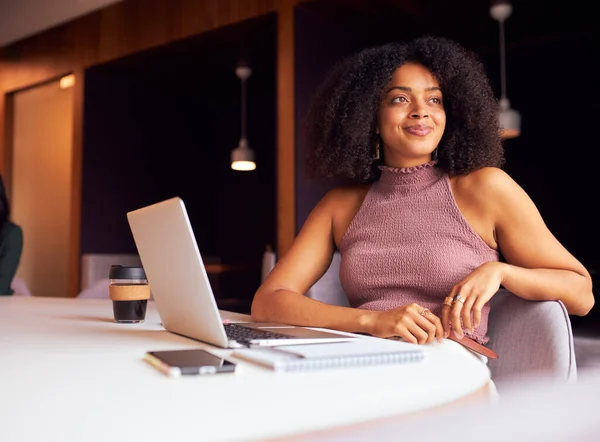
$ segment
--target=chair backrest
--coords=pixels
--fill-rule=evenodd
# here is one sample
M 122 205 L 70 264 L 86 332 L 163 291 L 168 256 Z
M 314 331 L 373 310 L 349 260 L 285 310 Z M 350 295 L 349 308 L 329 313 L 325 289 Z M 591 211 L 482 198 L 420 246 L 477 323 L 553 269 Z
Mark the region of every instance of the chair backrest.
M 577 380 L 577 368 L 575 356 L 574 342 L 570 318 L 562 301 L 527 301 L 503 289 L 490 300 L 491 307 L 488 327 L 489 347 L 498 353 L 499 358 L 488 362 L 492 378 L 500 391 L 503 386 L 524 377 L 542 375 L 560 382 L 572 382 Z
M 274 267 L 276 263 L 276 254 L 270 246 L 267 246 L 265 251 L 263 255 L 261 273 L 261 281 L 264 281 L 270 272 Z
M 311 298 L 328 304 L 342 306 L 349 306 L 348 298 L 341 286 L 339 276 L 341 257 L 340 253 L 336 251 L 333 256 L 330 266 L 324 275 L 307 291 L 306 296 Z
M 90 285 L 78 293 L 77 297 L 84 299 L 109 299 L 109 292 L 110 278 L 103 278 L 94 282 Z
M 24 280 L 19 277 L 14 276 L 12 281 L 11 283 L 11 287 L 13 291 L 14 291 L 13 296 L 32 296 L 32 295 L 28 286 Z
M 141 260 L 137 254 L 83 254 L 81 264 L 81 290 L 83 291 L 93 286 L 98 282 L 100 282 L 108 277 L 111 265 L 136 266 L 141 266 Z
M 347 297 L 341 286 L 339 279 L 339 273 L 341 258 L 340 252 L 335 252 L 332 259 L 330 266 L 324 275 L 307 291 L 306 296 L 332 305 L 349 306 Z M 276 261 L 275 253 L 268 248 L 263 255 L 262 268 L 262 279 L 263 281 L 275 265 Z

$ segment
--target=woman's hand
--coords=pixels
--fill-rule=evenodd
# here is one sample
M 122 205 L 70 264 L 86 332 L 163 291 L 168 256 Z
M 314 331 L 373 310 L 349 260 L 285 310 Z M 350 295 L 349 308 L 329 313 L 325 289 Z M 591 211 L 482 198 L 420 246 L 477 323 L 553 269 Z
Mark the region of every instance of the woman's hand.
M 488 302 L 500 288 L 503 278 L 503 270 L 507 264 L 498 262 L 487 262 L 478 267 L 453 287 L 442 308 L 442 323 L 445 337 L 449 336 L 450 329 L 454 330 L 455 334 L 459 339 L 463 337 L 463 329 L 472 334 L 475 328 L 479 327 L 481 320 L 481 312 L 484 304 Z M 453 298 L 451 303 L 448 298 Z
M 415 303 L 391 310 L 376 312 L 371 312 L 374 314 L 369 331 L 371 335 L 384 338 L 395 336 L 400 337 L 409 342 L 419 344 L 431 343 L 435 337 L 440 342 L 443 336 L 443 329 L 441 320 L 427 309 Z

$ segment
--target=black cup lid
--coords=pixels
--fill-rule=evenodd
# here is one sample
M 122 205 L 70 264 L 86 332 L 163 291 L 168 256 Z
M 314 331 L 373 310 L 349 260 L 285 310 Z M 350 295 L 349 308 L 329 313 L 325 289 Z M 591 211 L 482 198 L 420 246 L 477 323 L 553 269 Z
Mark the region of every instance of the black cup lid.
M 109 276 L 110 279 L 125 279 L 142 280 L 146 279 L 145 271 L 144 271 L 143 267 L 135 266 L 130 266 L 112 265 L 110 269 Z

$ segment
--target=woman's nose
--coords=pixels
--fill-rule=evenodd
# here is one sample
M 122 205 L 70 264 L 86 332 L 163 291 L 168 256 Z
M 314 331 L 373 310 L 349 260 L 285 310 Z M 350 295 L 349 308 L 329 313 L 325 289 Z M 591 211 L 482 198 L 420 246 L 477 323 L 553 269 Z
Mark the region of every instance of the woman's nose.
M 424 106 L 419 104 L 416 104 L 412 110 L 410 114 L 411 118 L 422 118 L 426 116 L 427 116 L 427 112 Z

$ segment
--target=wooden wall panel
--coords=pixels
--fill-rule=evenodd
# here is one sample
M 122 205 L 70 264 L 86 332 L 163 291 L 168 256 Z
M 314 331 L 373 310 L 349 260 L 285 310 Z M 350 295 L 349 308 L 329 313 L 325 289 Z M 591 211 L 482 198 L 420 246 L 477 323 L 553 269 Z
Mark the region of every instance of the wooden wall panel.
M 296 205 L 295 194 L 295 105 L 294 94 L 295 88 L 294 65 L 295 54 L 294 45 L 294 7 L 297 2 L 293 0 L 282 0 L 278 14 L 277 85 L 277 103 L 278 107 L 277 118 L 277 224 L 277 257 L 282 257 L 292 245 L 296 233 L 295 216 Z
M 12 134 L 8 133 L 11 128 L 12 130 L 12 114 L 7 113 L 6 109 L 7 107 L 7 101 L 11 98 L 3 94 L 0 97 L 0 167 L 0 171 L 6 171 L 5 164 L 11 164 L 8 160 L 10 153 L 4 147 L 8 145 L 9 142 L 12 138 Z M 5 185 L 10 188 L 10 183 L 5 175 L 4 177 Z
M 1 90 L 7 92 L 49 80 L 80 68 L 85 68 L 231 24 L 276 11 L 278 0 L 125 0 L 55 28 L 0 49 L 0 70 L 4 71 Z
M 83 156 L 83 133 L 84 111 L 84 102 L 85 80 L 84 69 L 79 68 L 74 71 L 75 82 L 73 89 L 73 119 L 72 160 L 71 169 L 72 179 L 71 194 L 70 229 L 68 258 L 69 272 L 68 297 L 76 297 L 81 288 L 81 246 L 81 208 Z
M 5 146 L 0 155 L 0 171 L 5 171 L 2 175 L 7 194 L 10 202 L 12 193 L 12 171 L 4 166 L 12 164 L 13 154 L 12 148 L 14 128 L 14 97 L 11 95 L 0 96 L 0 147 Z M 2 122 L 4 122 L 5 128 L 4 132 L 2 132 Z

